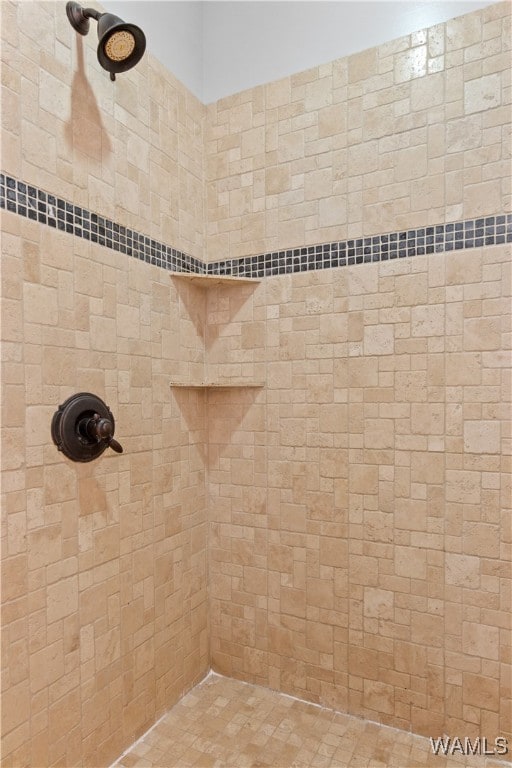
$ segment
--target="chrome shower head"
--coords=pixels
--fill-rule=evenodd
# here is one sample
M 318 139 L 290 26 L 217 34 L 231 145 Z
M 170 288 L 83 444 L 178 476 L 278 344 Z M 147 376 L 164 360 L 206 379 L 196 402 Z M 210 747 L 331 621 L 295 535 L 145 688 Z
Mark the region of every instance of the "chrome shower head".
M 97 52 L 99 62 L 103 68 L 110 72 L 111 80 L 115 80 L 115 74 L 129 70 L 139 62 L 145 52 L 146 44 L 145 36 L 141 29 L 133 24 L 127 23 L 115 15 L 107 13 L 101 14 L 93 9 L 83 8 L 73 0 L 68 0 L 66 7 L 66 12 L 69 20 L 73 27 L 79 34 L 86 35 L 89 30 L 89 18 L 97 20 L 99 42 Z

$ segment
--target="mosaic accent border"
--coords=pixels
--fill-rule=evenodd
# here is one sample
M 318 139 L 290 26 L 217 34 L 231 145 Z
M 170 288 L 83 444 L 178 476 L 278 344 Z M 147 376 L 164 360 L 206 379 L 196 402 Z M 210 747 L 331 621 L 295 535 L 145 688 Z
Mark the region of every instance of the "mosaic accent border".
M 365 263 L 372 263 L 484 246 L 499 245 L 512 242 L 512 214 L 501 214 L 408 230 L 306 247 L 285 250 L 207 264 L 207 274 L 258 277 L 325 269 Z
M 109 248 L 161 268 L 174 272 L 259 278 L 284 274 L 379 262 L 484 246 L 499 245 L 512 242 L 512 213 L 495 215 L 360 238 L 266 253 L 259 255 L 207 263 L 138 232 L 7 175 L 0 173 L 0 208 Z
M 0 173 L 0 209 L 5 209 L 32 220 L 109 248 L 148 263 L 171 271 L 200 273 L 204 274 L 206 270 L 204 262 L 178 250 L 155 240 L 131 228 L 126 227 L 28 184 Z

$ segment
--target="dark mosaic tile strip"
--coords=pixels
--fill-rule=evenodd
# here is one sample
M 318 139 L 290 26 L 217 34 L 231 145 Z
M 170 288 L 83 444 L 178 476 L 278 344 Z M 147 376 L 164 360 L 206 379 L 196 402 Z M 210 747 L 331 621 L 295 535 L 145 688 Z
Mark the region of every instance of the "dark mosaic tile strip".
M 486 246 L 512 243 L 512 213 L 491 216 L 397 232 L 307 247 L 285 250 L 207 264 L 207 273 L 214 275 L 234 275 L 250 277 L 261 277 L 377 262 Z
M 279 251 L 206 264 L 202 261 L 135 231 L 4 174 L 0 174 L 0 207 L 43 224 L 82 238 L 170 271 L 202 274 L 243 276 L 255 278 L 385 261 L 512 242 L 512 214 L 503 214 L 397 232 L 306 247 Z
M 0 207 L 12 212 L 56 229 L 98 244 L 156 266 L 175 272 L 192 272 L 202 274 L 206 272 L 205 264 L 200 260 L 127 227 L 121 225 L 108 219 L 4 174 L 0 174 Z

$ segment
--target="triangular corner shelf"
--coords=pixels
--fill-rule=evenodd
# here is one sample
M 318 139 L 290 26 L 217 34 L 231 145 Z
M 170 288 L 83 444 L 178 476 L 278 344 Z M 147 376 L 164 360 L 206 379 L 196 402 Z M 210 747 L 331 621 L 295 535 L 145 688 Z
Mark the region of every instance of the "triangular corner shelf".
M 204 381 L 196 382 L 186 382 L 170 381 L 170 387 L 173 388 L 206 389 L 218 389 L 241 388 L 264 388 L 264 382 L 257 382 L 246 380 L 239 380 L 233 379 L 226 381 L 216 381 L 208 382 Z
M 211 275 L 195 273 L 173 272 L 170 278 L 181 280 L 202 288 L 207 288 L 222 285 L 228 285 L 257 284 L 262 281 L 258 278 L 253 278 L 240 276 L 218 275 Z

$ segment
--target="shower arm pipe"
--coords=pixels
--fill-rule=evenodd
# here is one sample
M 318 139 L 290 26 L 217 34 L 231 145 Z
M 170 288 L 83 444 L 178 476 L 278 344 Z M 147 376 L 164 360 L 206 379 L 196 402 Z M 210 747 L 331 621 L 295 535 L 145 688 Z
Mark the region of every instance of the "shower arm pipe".
M 103 14 L 92 8 L 82 8 L 78 2 L 71 1 L 67 3 L 66 10 L 69 20 L 76 31 L 80 34 L 84 36 L 88 34 L 90 25 L 88 20 L 91 18 L 98 21 Z
M 82 9 L 83 16 L 87 18 L 94 18 L 97 22 L 102 14 L 98 11 L 92 8 L 86 8 Z

